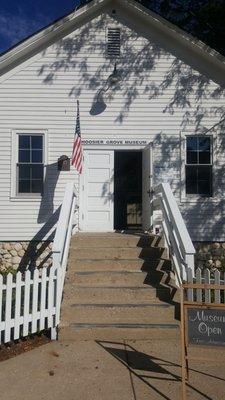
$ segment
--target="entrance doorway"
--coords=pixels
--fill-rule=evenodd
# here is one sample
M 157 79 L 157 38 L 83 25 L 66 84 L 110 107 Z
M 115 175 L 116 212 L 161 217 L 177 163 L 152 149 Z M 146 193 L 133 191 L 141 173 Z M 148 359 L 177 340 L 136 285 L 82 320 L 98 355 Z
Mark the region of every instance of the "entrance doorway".
M 92 231 L 97 232 L 110 232 L 114 230 L 139 229 L 148 230 L 150 227 L 150 196 L 152 169 L 152 148 L 150 144 L 141 149 L 123 149 L 119 150 L 111 149 L 85 149 L 83 155 L 84 164 L 80 181 L 79 202 L 80 213 L 79 216 L 79 229 L 88 232 Z
M 142 226 L 142 151 L 115 151 L 114 160 L 114 229 L 118 230 L 129 229 L 140 229 Z

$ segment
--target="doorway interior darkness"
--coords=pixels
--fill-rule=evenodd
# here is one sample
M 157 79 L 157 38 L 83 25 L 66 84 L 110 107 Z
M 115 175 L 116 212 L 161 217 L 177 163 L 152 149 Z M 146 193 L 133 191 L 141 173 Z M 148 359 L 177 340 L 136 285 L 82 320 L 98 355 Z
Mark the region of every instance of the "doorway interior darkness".
M 127 229 L 140 229 L 142 225 L 142 151 L 115 151 L 114 168 L 114 229 L 118 230 Z

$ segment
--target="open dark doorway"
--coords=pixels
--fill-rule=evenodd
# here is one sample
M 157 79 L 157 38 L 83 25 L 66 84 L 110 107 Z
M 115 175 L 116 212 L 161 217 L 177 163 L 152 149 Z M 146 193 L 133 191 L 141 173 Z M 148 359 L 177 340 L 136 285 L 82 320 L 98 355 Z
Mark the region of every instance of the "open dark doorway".
M 114 229 L 118 230 L 129 229 L 140 229 L 142 226 L 142 151 L 115 151 L 114 170 Z

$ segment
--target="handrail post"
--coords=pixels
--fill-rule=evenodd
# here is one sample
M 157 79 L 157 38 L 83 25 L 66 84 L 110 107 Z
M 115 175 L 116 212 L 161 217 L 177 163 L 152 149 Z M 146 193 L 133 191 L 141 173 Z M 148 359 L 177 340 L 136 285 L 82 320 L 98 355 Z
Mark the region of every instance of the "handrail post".
M 187 271 L 191 270 L 194 277 L 195 274 L 194 261 L 195 249 L 192 242 L 179 208 L 170 186 L 168 183 L 162 183 L 155 188 L 156 197 L 156 201 L 153 202 L 155 206 L 162 211 L 162 225 L 163 235 L 166 239 L 167 248 L 168 246 L 171 251 L 171 257 L 178 280 L 180 285 L 183 281 L 187 281 L 188 277 Z
M 57 333 L 57 328 L 59 324 L 60 320 L 61 303 L 62 299 L 64 280 L 66 271 L 70 239 L 72 235 L 73 216 L 75 211 L 76 197 L 76 193 L 73 181 L 66 184 L 66 188 L 61 208 L 58 222 L 54 240 L 53 245 L 53 267 L 55 271 L 56 278 L 55 299 L 56 308 L 55 317 L 55 329 L 52 329 L 51 335 L 52 339 L 56 339 Z
M 195 265 L 194 254 L 186 254 L 185 259 L 187 267 L 187 269 L 191 269 L 193 277 L 195 276 Z M 187 277 L 187 270 L 186 272 L 186 279 Z

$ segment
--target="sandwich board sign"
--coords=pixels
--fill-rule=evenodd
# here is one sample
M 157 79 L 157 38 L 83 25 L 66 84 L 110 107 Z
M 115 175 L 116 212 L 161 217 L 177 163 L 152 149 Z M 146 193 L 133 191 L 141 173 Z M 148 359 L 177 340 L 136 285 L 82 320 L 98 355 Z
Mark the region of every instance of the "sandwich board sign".
M 183 284 L 181 290 L 181 333 L 182 355 L 182 400 L 187 400 L 186 385 L 189 381 L 189 365 L 188 346 L 206 346 L 206 361 L 207 359 L 207 346 L 213 347 L 217 346 L 224 347 L 225 351 L 225 304 L 210 303 L 185 300 L 185 291 L 190 290 L 202 290 L 200 291 L 209 290 L 224 291 L 224 285 L 216 284 L 191 284 Z M 197 358 L 192 358 L 192 360 Z
M 215 305 L 208 306 L 190 306 L 185 306 L 185 316 L 187 328 L 187 342 L 192 345 L 217 346 L 225 346 L 225 307 L 219 307 Z

